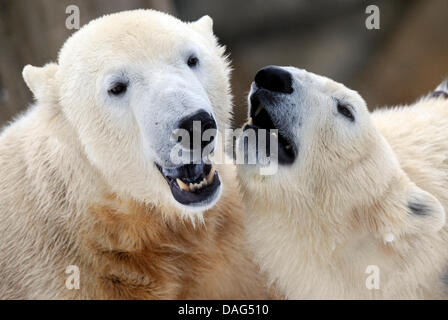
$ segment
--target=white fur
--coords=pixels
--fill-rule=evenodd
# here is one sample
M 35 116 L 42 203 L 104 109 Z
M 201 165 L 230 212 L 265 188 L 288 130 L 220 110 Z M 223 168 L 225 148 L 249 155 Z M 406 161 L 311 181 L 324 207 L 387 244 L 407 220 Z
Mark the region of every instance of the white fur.
M 173 214 L 201 220 L 205 208 L 194 212 L 176 209 L 174 200 L 167 184 L 154 165 L 154 161 L 167 162 L 166 152 L 172 144 L 169 137 L 178 120 L 198 109 L 207 110 L 216 117 L 221 131 L 229 125 L 231 98 L 229 91 L 229 69 L 223 48 L 219 46 L 212 32 L 212 20 L 207 16 L 193 23 L 184 23 L 171 16 L 151 10 L 137 10 L 105 16 L 89 23 L 67 40 L 60 52 L 58 62 L 49 64 L 41 68 L 26 66 L 23 71 L 25 81 L 36 99 L 36 104 L 4 129 L 0 137 L 0 298 L 64 298 L 77 294 L 65 289 L 65 267 L 77 263 L 80 242 L 78 230 L 85 220 L 88 207 L 103 201 L 105 196 L 112 195 L 125 199 L 132 199 Z M 129 88 L 122 98 L 111 97 L 107 92 L 112 82 L 118 80 L 129 81 Z M 200 60 L 199 68 L 193 70 L 186 65 L 189 54 L 196 54 Z
M 254 167 L 242 166 L 238 170 L 248 216 L 247 226 L 250 240 L 260 265 L 287 298 L 291 299 L 352 298 L 439 298 L 448 296 L 448 284 L 441 281 L 448 273 L 448 231 L 445 226 L 445 211 L 448 207 L 448 99 L 425 98 L 412 105 L 369 113 L 363 99 L 354 91 L 327 78 L 294 68 L 284 68 L 293 74 L 294 92 L 282 99 L 288 106 L 288 115 L 282 123 L 287 126 L 289 119 L 295 119 L 291 125 L 298 148 L 298 157 L 292 166 L 280 166 L 276 176 L 260 176 Z M 378 266 L 380 271 L 380 289 L 369 290 L 365 284 L 368 276 L 365 272 L 369 265 Z M 338 113 L 336 99 L 351 106 L 355 117 L 353 123 Z M 408 205 L 410 201 L 425 205 L 425 216 L 418 216 L 410 212 Z

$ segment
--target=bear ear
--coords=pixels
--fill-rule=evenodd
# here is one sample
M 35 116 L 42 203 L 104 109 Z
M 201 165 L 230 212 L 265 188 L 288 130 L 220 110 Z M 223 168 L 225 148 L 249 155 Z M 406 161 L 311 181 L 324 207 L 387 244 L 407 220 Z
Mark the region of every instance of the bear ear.
M 408 215 L 410 219 L 412 229 L 416 232 L 422 231 L 433 232 L 439 231 L 445 224 L 445 210 L 439 201 L 431 194 L 414 185 L 412 185 L 408 192 L 407 196 L 406 207 Z
M 441 97 L 447 99 L 448 99 L 448 79 L 447 79 L 441 83 L 434 91 L 429 94 L 429 97 L 432 98 L 437 98 Z
M 205 15 L 196 21 L 192 23 L 198 30 L 201 30 L 205 32 L 212 33 L 213 33 L 213 21 L 211 17 L 207 15 Z
M 55 91 L 55 85 L 54 81 L 56 73 L 58 69 L 58 65 L 54 63 L 49 63 L 42 67 L 35 67 L 30 65 L 26 65 L 23 70 L 22 74 L 25 82 L 29 88 L 32 92 L 36 100 L 45 100 L 50 99 L 54 97 Z

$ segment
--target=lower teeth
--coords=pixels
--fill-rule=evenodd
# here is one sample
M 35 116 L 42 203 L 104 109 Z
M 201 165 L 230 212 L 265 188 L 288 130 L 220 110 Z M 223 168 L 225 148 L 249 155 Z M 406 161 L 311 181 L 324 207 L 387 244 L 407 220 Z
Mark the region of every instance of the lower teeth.
M 190 191 L 190 190 L 189 186 L 180 179 L 176 179 L 177 185 L 178 183 L 179 188 L 185 191 Z
M 243 125 L 243 127 L 247 125 L 253 125 L 253 121 L 252 117 L 249 117 L 248 121 Z
M 216 171 L 216 169 L 212 167 L 211 171 L 209 173 L 206 178 L 203 179 L 200 183 L 196 184 L 187 184 L 177 177 L 176 182 L 177 183 L 180 189 L 189 192 L 194 191 L 202 188 L 212 183 L 214 179 L 214 175 Z
M 213 182 L 214 175 L 216 170 L 214 167 L 212 167 L 210 172 L 209 173 L 206 178 L 207 184 L 209 184 Z

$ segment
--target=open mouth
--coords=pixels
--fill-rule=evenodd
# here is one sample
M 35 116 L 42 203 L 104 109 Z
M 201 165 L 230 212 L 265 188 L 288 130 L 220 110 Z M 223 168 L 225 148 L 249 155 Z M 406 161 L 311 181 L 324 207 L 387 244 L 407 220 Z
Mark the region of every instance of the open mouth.
M 176 201 L 185 206 L 200 207 L 209 205 L 218 198 L 220 188 L 221 184 L 218 173 L 213 166 L 202 162 L 199 164 L 188 164 L 173 168 L 163 168 L 156 164 L 157 167 L 167 182 L 169 186 L 173 196 Z
M 271 129 L 277 129 L 278 147 L 278 163 L 283 164 L 292 164 L 296 157 L 295 145 L 284 135 L 278 125 L 275 124 L 265 107 L 269 102 L 270 98 L 265 96 L 270 94 L 269 92 L 263 89 L 257 89 L 250 97 L 250 117 L 248 122 L 244 125 L 243 130 L 252 129 L 256 131 L 258 136 L 258 129 L 265 129 L 267 137 L 266 142 L 266 155 L 270 156 L 270 150 L 269 137 Z M 257 142 L 257 151 L 259 146 Z

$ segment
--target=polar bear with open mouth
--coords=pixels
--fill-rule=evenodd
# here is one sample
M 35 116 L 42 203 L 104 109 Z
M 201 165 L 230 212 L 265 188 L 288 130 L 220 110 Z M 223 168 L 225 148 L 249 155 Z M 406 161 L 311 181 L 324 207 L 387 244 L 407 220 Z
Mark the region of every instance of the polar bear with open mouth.
M 259 165 L 247 164 L 239 168 L 239 179 L 244 192 L 243 198 L 248 212 L 247 228 L 251 244 L 261 268 L 268 273 L 270 282 L 275 284 L 288 299 L 350 298 L 354 299 L 397 298 L 448 298 L 448 230 L 445 226 L 445 212 L 448 208 L 448 81 L 443 83 L 432 93 L 412 105 L 380 110 L 369 113 L 365 103 L 358 93 L 330 79 L 292 67 L 268 66 L 257 73 L 249 95 L 250 119 L 244 130 L 276 129 L 278 138 L 278 172 L 273 175 L 260 175 Z M 248 145 L 246 152 L 257 151 L 258 145 Z
M 136 10 L 109 15 L 92 21 L 71 36 L 60 51 L 58 62 L 41 67 L 26 66 L 23 71 L 24 79 L 36 98 L 36 104 L 5 128 L 0 136 L 0 298 L 7 299 L 109 299 L 238 299 L 267 297 L 264 283 L 246 248 L 242 216 L 241 199 L 237 190 L 235 170 L 233 165 L 215 165 L 201 158 L 193 163 L 179 163 L 170 156 L 178 142 L 173 136 L 176 129 L 188 133 L 222 130 L 229 126 L 231 106 L 228 62 L 212 31 L 212 20 L 206 16 L 193 23 L 185 23 L 169 15 L 151 10 Z M 209 136 L 209 140 L 199 144 L 199 149 L 219 149 L 219 140 Z M 181 143 L 186 153 L 197 149 L 190 139 Z

